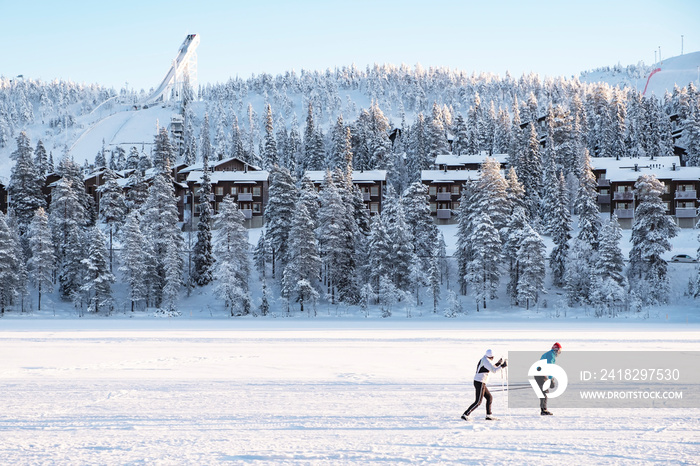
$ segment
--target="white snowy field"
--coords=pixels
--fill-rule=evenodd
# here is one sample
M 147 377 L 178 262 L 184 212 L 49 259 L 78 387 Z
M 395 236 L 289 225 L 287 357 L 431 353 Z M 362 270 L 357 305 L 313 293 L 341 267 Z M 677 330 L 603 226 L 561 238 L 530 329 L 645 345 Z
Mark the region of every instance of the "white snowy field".
M 469 424 L 458 418 L 473 399 L 472 371 L 486 348 L 492 348 L 498 356 L 514 350 L 546 350 L 557 340 L 568 350 L 697 350 L 700 346 L 700 324 L 591 322 L 574 325 L 548 321 L 512 323 L 438 322 L 355 322 L 342 330 L 331 321 L 306 320 L 283 325 L 268 320 L 184 321 L 80 321 L 4 320 L 0 336 L 2 403 L 0 414 L 0 464 L 540 464 L 694 464 L 700 454 L 700 410 L 649 409 L 639 410 L 562 409 L 551 399 L 552 417 L 541 417 L 535 400 L 532 409 L 508 410 L 499 375 L 493 376 L 494 412 L 502 421 L 484 421 L 482 405 Z

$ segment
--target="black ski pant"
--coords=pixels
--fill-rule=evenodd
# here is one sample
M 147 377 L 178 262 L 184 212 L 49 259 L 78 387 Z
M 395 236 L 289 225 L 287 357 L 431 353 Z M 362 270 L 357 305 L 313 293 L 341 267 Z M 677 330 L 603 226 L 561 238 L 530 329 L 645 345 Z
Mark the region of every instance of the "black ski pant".
M 476 398 L 475 400 L 464 413 L 465 416 L 469 416 L 481 403 L 484 398 L 486 399 L 486 411 L 487 415 L 493 414 L 491 412 L 492 399 L 493 398 L 488 389 L 486 384 L 478 381 L 474 381 L 475 392 Z
M 540 398 L 540 405 L 541 411 L 547 411 L 547 394 L 550 390 L 543 390 L 543 386 L 548 377 L 541 376 L 537 376 L 536 375 L 535 380 L 543 394 L 544 394 L 544 398 Z

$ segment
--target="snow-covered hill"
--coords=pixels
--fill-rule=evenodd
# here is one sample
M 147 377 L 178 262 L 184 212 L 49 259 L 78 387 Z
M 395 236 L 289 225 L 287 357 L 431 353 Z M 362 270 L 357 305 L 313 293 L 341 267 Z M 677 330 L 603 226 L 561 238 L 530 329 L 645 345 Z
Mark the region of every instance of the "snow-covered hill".
M 353 66 L 325 73 L 303 71 L 298 75 L 292 72 L 277 76 L 261 75 L 244 81 L 236 78 L 225 84 L 207 85 L 200 90 L 207 98 L 192 105 L 196 136 L 205 112 L 209 112 L 211 121 L 223 123 L 225 133 L 229 133 L 234 114 L 243 132 L 252 132 L 254 141 L 249 145 L 257 150 L 264 125 L 265 103 L 272 103 L 276 130 L 283 126 L 288 131 L 295 120 L 299 131 L 303 131 L 309 102 L 314 102 L 314 122 L 327 134 L 340 114 L 348 124 L 357 120 L 362 110 L 376 101 L 392 127 L 400 127 L 403 117 L 411 125 L 422 112 L 428 119 L 433 101 L 450 108 L 453 116 L 460 114 L 466 117 L 479 96 L 484 107 L 493 101 L 496 109 L 512 110 L 513 95 L 518 95 L 522 107 L 533 92 L 537 97 L 540 113 L 548 107 L 552 81 L 544 82 L 536 75 L 502 78 L 492 74 L 469 75 L 455 70 L 398 67 L 385 65 L 361 70 Z M 78 163 L 91 162 L 104 145 L 107 150 L 113 150 L 120 144 L 127 152 L 132 145 L 148 152 L 158 126 L 168 126 L 175 107 L 158 105 L 136 111 L 134 105 L 139 96 L 100 89 L 87 95 L 73 90 L 65 96 L 76 96 L 68 106 L 60 104 L 69 97 L 52 98 L 55 103 L 45 106 L 47 90 L 36 91 L 37 82 L 27 82 L 15 89 L 6 88 L 7 97 L 0 96 L 0 182 L 8 183 L 12 164 L 9 156 L 16 147 L 14 139 L 21 130 L 26 130 L 34 145 L 40 138 L 56 162 L 67 152 Z M 666 91 L 693 82 L 699 87 L 700 51 L 664 60 L 658 64 L 647 66 L 642 63 L 624 68 L 619 65 L 582 73 L 580 79 L 584 83 L 605 82 L 613 86 L 624 85 L 643 91 L 648 82 L 647 95 L 663 96 Z M 3 113 L 14 120 L 3 148 Z M 21 111 L 26 108 L 25 93 L 33 110 L 33 117 L 26 122 L 22 121 Z M 67 114 L 74 118 L 70 126 L 55 125 L 56 119 Z M 216 136 L 217 127 L 215 123 L 211 127 L 213 141 Z M 10 86 L 9 81 L 4 81 L 0 88 Z M 558 82 L 558 86 L 567 89 L 568 85 Z M 649 73 L 660 68 L 649 80 Z M 250 117 L 256 122 L 251 130 Z
M 588 83 L 605 82 L 613 86 L 625 86 L 634 88 L 641 92 L 646 91 L 646 96 L 655 95 L 662 98 L 667 90 L 670 94 L 675 86 L 684 87 L 692 82 L 698 88 L 700 76 L 700 51 L 669 58 L 650 66 L 646 66 L 642 63 L 624 68 L 620 66 L 602 68 L 594 71 L 581 73 L 580 80 Z M 649 75 L 657 69 L 661 70 L 654 73 L 649 79 Z

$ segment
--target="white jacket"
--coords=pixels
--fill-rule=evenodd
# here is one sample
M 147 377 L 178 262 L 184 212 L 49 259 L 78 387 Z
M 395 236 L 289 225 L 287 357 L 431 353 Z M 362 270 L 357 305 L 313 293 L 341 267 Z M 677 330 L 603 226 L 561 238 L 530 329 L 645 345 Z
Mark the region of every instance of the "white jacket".
M 502 369 L 500 366 L 496 367 L 487 356 L 483 356 L 479 362 L 477 366 L 477 370 L 473 380 L 486 383 L 488 379 L 491 372 L 496 372 Z

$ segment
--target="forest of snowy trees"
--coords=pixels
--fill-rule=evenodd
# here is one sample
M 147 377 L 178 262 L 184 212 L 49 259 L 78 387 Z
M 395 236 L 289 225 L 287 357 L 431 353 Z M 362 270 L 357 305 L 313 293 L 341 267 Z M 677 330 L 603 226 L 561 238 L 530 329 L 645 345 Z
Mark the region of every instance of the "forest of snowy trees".
M 478 312 L 498 297 L 524 309 L 535 305 L 548 285 L 564 291 L 569 306 L 593 306 L 597 315 L 611 315 L 624 308 L 663 303 L 668 299 L 667 263 L 660 258 L 679 228 L 664 213 L 658 179 L 643 175 L 635 185 L 637 204 L 628 266 L 619 246 L 621 231 L 616 219 L 601 222 L 590 158 L 660 156 L 673 154 L 670 115 L 678 115 L 688 166 L 700 165 L 700 96 L 692 84 L 660 99 L 643 97 L 636 91 L 560 78 L 475 76 L 442 69 L 377 66 L 361 71 L 354 67 L 319 73 L 263 75 L 202 87 L 183 101 L 184 142 L 177 151 L 165 127 L 155 135 L 152 153 L 131 149 L 100 150 L 94 162 L 78 165 L 65 150 L 62 134 L 114 92 L 91 86 L 0 78 L 0 147 L 11 147 L 14 164 L 8 185 L 11 201 L 7 215 L 0 215 L 0 310 L 28 310 L 27 297 L 40 310 L 43 295 L 56 294 L 82 312 L 108 314 L 115 309 L 115 282 L 126 286 L 130 311 L 153 309 L 174 316 L 182 299 L 194 290 L 207 290 L 233 315 L 267 315 L 273 302 L 284 301 L 287 313 L 298 311 L 314 315 L 319 301 L 377 308 L 388 318 L 400 303 L 410 317 L 411 305 L 428 299 L 436 313 L 440 302 L 448 317 L 461 312 L 463 294 Z M 496 161 L 487 157 L 476 180 L 465 184 L 458 214 L 457 254 L 446 258 L 445 242 L 431 217 L 427 187 L 420 182 L 420 171 L 431 168 L 436 155 L 451 151 L 456 154 L 505 153 L 510 156 L 505 176 Z M 232 156 L 271 171 L 264 230 L 256 247 L 250 248 L 242 214 L 231 197 L 212 212 L 208 163 Z M 196 240 L 187 245 L 179 223 L 171 166 L 179 162 L 204 165 Z M 388 170 L 381 214 L 370 216 L 351 180 L 352 170 Z M 99 209 L 85 190 L 83 179 L 89 166 L 107 167 Z M 309 169 L 327 172 L 319 192 L 303 174 Z M 114 180 L 113 171 L 132 169 L 126 194 Z M 35 145 L 25 130 L 40 123 L 47 128 Z M 48 198 L 43 192 L 49 172 L 59 175 Z M 260 299 L 251 299 L 251 284 L 261 278 Z M 555 246 L 548 256 L 542 236 L 550 236 Z M 121 92 L 126 101 L 139 96 Z

